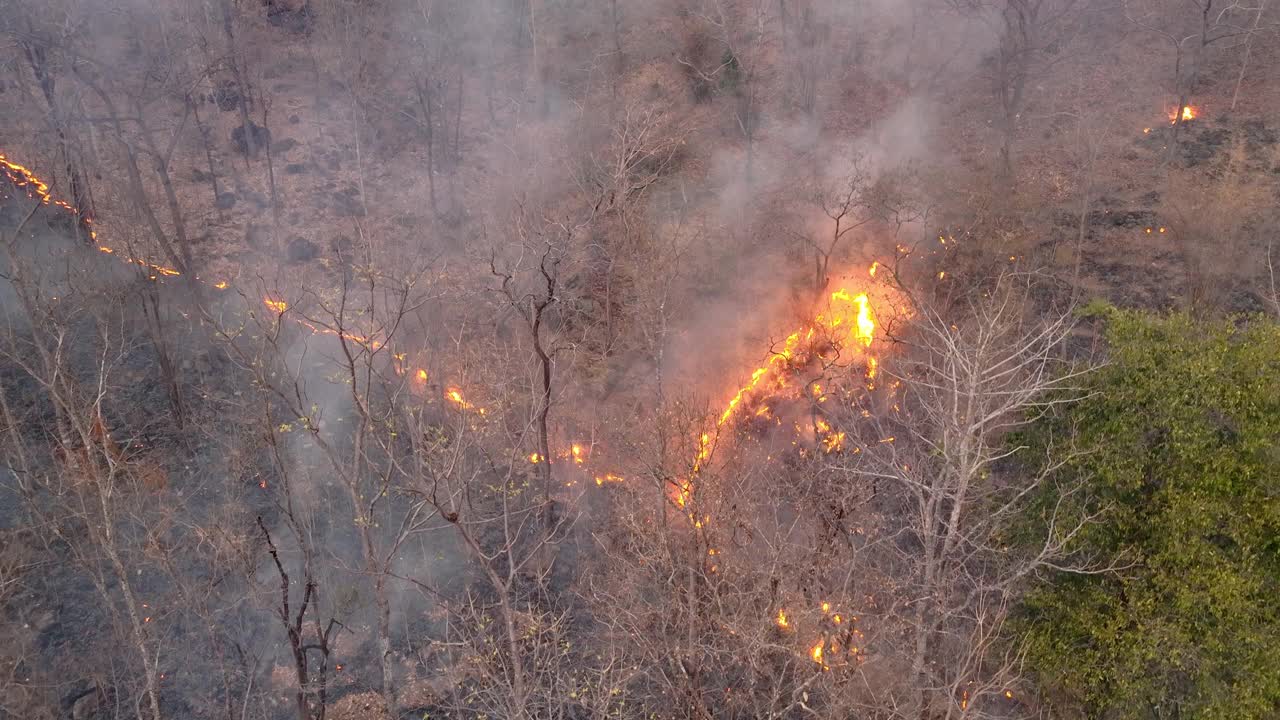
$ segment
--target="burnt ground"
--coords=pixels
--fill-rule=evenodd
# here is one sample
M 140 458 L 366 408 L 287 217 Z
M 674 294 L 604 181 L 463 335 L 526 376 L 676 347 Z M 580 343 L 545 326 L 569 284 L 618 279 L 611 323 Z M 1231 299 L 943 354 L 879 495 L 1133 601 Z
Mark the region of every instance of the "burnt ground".
M 180 149 L 179 194 L 191 211 L 197 251 L 215 278 L 249 278 L 285 262 L 290 272 L 332 282 L 331 264 L 358 246 L 361 232 L 386 235 L 416 251 L 431 243 L 460 243 L 450 224 L 433 221 L 426 209 L 425 155 L 401 117 L 413 104 L 370 112 L 369 124 L 377 127 L 362 165 L 346 127 L 353 90 L 319 72 L 303 42 L 313 18 L 281 5 L 266 13 L 263 30 L 284 30 L 288 35 L 267 35 L 278 52 L 261 73 L 273 100 L 269 134 L 250 130 L 271 157 L 282 197 L 282 231 L 273 231 L 268 218 L 271 201 L 261 160 L 248 170 L 242 161 L 244 132 L 235 108 L 240 90 L 222 80 L 209 104 L 214 167 L 210 169 L 196 143 Z M 1083 284 L 1087 295 L 1107 298 L 1123 306 L 1165 309 L 1185 306 L 1190 293 L 1187 262 L 1185 230 L 1169 202 L 1161 174 L 1173 168 L 1206 185 L 1222 179 L 1233 151 L 1243 149 L 1245 170 L 1276 199 L 1280 199 L 1276 130 L 1264 102 L 1248 117 L 1210 111 L 1181 129 L 1176 153 L 1168 157 L 1171 128 L 1159 126 L 1109 147 L 1104 162 L 1121 170 L 1100 178 L 1084 224 Z M 15 542 L 41 557 L 41 573 L 6 607 L 24 630 L 13 642 L 32 649 L 23 672 L 54 697 L 52 704 L 81 720 L 101 716 L 135 691 L 117 679 L 138 675 L 134 669 L 111 666 L 92 674 L 75 657 L 114 657 L 112 615 L 85 574 L 75 569 L 69 546 L 26 535 Z M 208 687 L 201 682 L 229 674 L 237 690 L 244 687 L 248 667 L 257 667 L 259 683 L 269 682 L 270 666 L 280 660 L 279 649 L 252 644 L 255 636 L 279 638 L 268 599 L 259 599 L 248 623 L 215 626 L 214 658 L 184 655 L 183 641 L 211 633 L 203 615 L 175 609 L 180 591 L 156 561 L 137 583 L 156 605 L 167 608 L 156 622 L 165 636 L 166 704 L 178 718 Z M 209 526 L 208 518 L 234 503 L 242 522 L 260 513 L 270 520 L 277 508 L 257 491 L 266 471 L 257 457 L 235 461 L 218 450 L 186 451 L 182 433 L 142 417 L 128 417 L 120 424 L 148 429 L 138 441 L 171 459 L 168 498 Z M 1012 248 L 1059 275 L 1070 272 L 1080 222 L 1071 187 L 1045 196 L 1047 221 L 1026 230 L 1029 246 Z M 449 174 L 455 209 L 486 198 L 485 174 L 501 169 L 493 137 L 470 128 L 485 126 L 483 100 L 478 91 L 462 111 L 464 166 Z M 221 608 L 243 596 L 251 570 L 236 575 L 183 555 L 181 549 L 205 538 L 191 538 L 176 524 L 161 536 L 185 576 L 208 582 L 210 607 Z M 331 696 L 336 717 L 367 717 L 375 656 L 370 643 L 350 643 L 342 652 L 351 670 L 337 678 Z M 120 400 L 131 408 L 163 407 L 166 396 L 145 368 L 154 367 L 154 353 L 139 331 L 139 349 L 123 365 Z M 841 98 L 860 112 L 828 103 L 825 139 L 856 137 L 885 114 L 889 96 L 867 104 L 854 88 Z M 181 361 L 192 390 L 235 386 L 234 370 L 224 357 L 193 352 Z M 1224 294 L 1229 311 L 1258 309 L 1260 284 L 1257 246 Z M 220 426 L 237 399 L 229 392 L 193 403 L 194 425 Z M 703 167 L 721 152 L 736 153 L 734 134 L 715 127 L 699 136 L 698 161 Z M 1036 190 L 1065 174 L 1066 162 L 1045 162 L 1053 172 L 1029 184 Z M 49 417 L 33 404 L 28 410 L 33 430 L 49 427 Z M 762 125 L 762 139 L 784 132 L 787 121 L 780 117 Z M 421 617 L 407 624 L 413 636 L 429 636 L 432 623 Z M 990 145 L 981 134 L 954 133 L 954 137 L 979 149 Z M 99 180 L 103 208 L 114 203 L 110 177 Z M 718 199 L 709 191 L 697 212 L 713 213 Z M 0 505 L 17 507 L 10 485 L 0 490 Z M 983 123 L 989 114 L 975 111 L 956 114 Z M 676 91 L 660 97 L 683 110 Z M 0 365 L 0 380 L 8 383 L 14 372 Z M 98 694 L 100 712 L 83 699 Z M 441 706 L 425 701 L 417 705 L 425 712 Z M 232 529 L 252 536 L 252 526 Z M 43 220 L 57 228 L 57 214 Z M 695 108 L 705 117 L 712 105 Z M 1029 155 L 1040 143 L 1027 141 Z
M 1105 298 L 1121 306 L 1162 310 L 1185 308 L 1191 302 L 1189 245 L 1215 253 L 1223 238 L 1208 236 L 1174 197 L 1166 197 L 1166 186 L 1156 182 L 1142 186 L 1105 186 L 1093 200 L 1085 221 L 1082 282 L 1086 295 Z M 1171 158 L 1168 149 L 1175 130 L 1164 125 L 1137 136 L 1116 160 L 1180 172 L 1187 182 L 1208 190 L 1225 181 L 1225 175 L 1234 171 L 1280 205 L 1280 128 L 1255 119 L 1235 121 L 1228 117 L 1192 120 L 1178 131 L 1177 147 Z M 1249 246 L 1230 249 L 1240 259 L 1230 274 L 1229 286 L 1220 288 L 1217 301 L 1227 313 L 1267 312 L 1265 267 L 1258 259 L 1265 256 L 1265 232 L 1251 232 Z M 1069 273 L 1080 224 L 1078 204 L 1059 208 L 1053 213 L 1051 227 L 1036 248 L 1037 256 Z M 1275 220 L 1274 205 L 1249 208 L 1248 229 L 1263 229 Z

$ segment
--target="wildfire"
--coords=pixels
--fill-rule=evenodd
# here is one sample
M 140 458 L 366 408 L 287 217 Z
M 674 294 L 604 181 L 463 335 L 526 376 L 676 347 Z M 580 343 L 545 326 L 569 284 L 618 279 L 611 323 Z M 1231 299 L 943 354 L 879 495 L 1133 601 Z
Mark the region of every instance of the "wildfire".
M 691 496 L 692 488 L 692 483 L 686 480 L 674 481 L 671 496 L 672 500 L 678 507 L 682 508 L 686 507 Z
M 820 329 L 831 336 L 830 341 L 837 349 L 855 343 L 869 349 L 874 339 L 876 324 L 867 293 L 852 295 L 844 288 L 832 293 L 825 311 L 817 315 L 813 322 L 787 336 L 780 349 L 776 350 L 766 364 L 754 370 L 748 383 L 739 389 L 729 401 L 717 422 L 717 427 L 725 425 L 745 401 L 762 388 L 777 389 L 786 385 L 786 373 L 793 364 L 802 365 L 823 352 L 823 348 L 803 345 L 812 341 Z M 709 454 L 709 439 L 705 434 L 700 441 L 699 462 L 706 459 L 704 452 Z M 820 387 L 815 385 L 813 389 L 814 397 L 821 397 Z M 870 272 L 873 276 L 878 262 L 871 266 Z
M 728 423 L 743 406 L 754 400 L 762 404 L 751 413 L 751 417 L 769 417 L 771 410 L 763 401 L 769 394 L 787 387 L 789 375 L 819 358 L 827 358 L 845 348 L 861 346 L 865 352 L 874 342 L 877 325 L 867 293 L 852 294 L 843 288 L 831 293 L 826 306 L 812 320 L 786 337 L 780 348 L 775 348 L 765 364 L 753 370 L 749 381 L 737 390 L 728 401 L 716 422 L 716 431 Z M 842 450 L 846 434 L 831 429 L 824 421 L 819 421 L 820 445 L 827 454 Z M 691 475 L 696 477 L 714 450 L 715 441 L 711 433 L 701 433 Z M 691 496 L 692 482 L 688 479 L 674 480 L 670 498 L 678 508 L 685 508 Z M 828 398 L 818 383 L 810 387 L 813 399 L 820 404 Z M 867 354 L 867 378 L 873 378 L 876 372 L 876 359 Z M 869 275 L 874 276 L 880 263 L 876 262 L 869 267 Z M 704 522 L 691 517 L 697 528 Z
M 87 225 L 92 221 L 87 217 L 81 217 L 81 211 L 69 203 L 55 198 L 51 195 L 48 184 L 39 179 L 31 170 L 17 163 L 10 161 L 4 154 L 0 152 L 0 168 L 15 186 L 25 189 L 32 198 L 38 199 L 41 204 L 58 206 L 76 215 Z M 90 236 L 95 238 L 97 234 L 91 231 Z
M 844 288 L 831 293 L 825 308 L 812 320 L 790 334 L 764 365 L 753 371 L 749 382 L 738 390 L 727 403 L 716 424 L 717 429 L 727 424 L 744 405 L 756 400 L 759 404 L 752 412 L 754 417 L 771 418 L 771 407 L 761 401 L 768 394 L 785 388 L 795 370 L 842 348 L 860 346 L 865 350 L 872 346 L 877 326 L 867 293 L 853 294 Z M 0 169 L 15 186 L 22 188 L 43 204 L 57 206 L 74 214 L 86 225 L 91 221 L 76 207 L 51 195 L 49 186 L 28 169 L 0 154 Z M 685 508 L 691 500 L 694 478 L 713 452 L 718 434 L 702 433 L 698 439 L 695 463 L 690 478 L 672 480 L 671 500 L 680 508 Z M 375 351 L 384 345 L 380 341 L 314 323 L 295 311 L 286 319 L 317 334 L 329 334 L 359 343 Z M 94 246 L 100 252 L 147 269 L 152 279 L 182 275 L 178 269 L 122 255 L 109 245 Z M 449 387 L 444 392 L 445 399 L 460 409 L 484 415 L 486 410 L 468 401 L 458 387 Z M 826 453 L 841 450 L 846 434 L 832 429 L 823 422 L 821 444 Z M 556 454 L 579 465 L 586 464 L 586 452 L 581 445 L 574 444 L 565 452 Z M 268 309 L 282 316 L 291 308 L 288 302 L 267 296 L 262 301 Z M 607 473 L 593 477 L 597 485 L 625 481 L 621 475 Z M 877 372 L 877 359 L 866 355 L 866 379 L 873 379 Z M 404 353 L 395 354 L 397 374 L 405 374 Z M 689 514 L 694 526 L 699 528 L 709 521 L 709 517 Z M 411 370 L 418 381 L 425 382 L 430 378 L 426 369 Z M 813 397 L 820 402 L 826 398 L 818 384 L 812 386 Z M 536 452 L 527 456 L 531 463 L 537 464 L 548 460 Z M 874 279 L 880 264 L 876 261 L 868 267 L 868 275 Z M 229 289 L 229 282 L 217 281 L 210 285 L 219 290 Z M 779 625 L 787 626 L 785 613 L 779 610 Z
M 770 405 L 763 403 L 769 394 L 785 388 L 796 371 L 850 347 L 861 348 L 865 362 L 865 376 L 868 382 L 877 376 L 878 360 L 868 353 L 874 342 L 878 325 L 867 293 L 854 294 L 842 288 L 830 294 L 826 306 L 813 319 L 789 334 L 763 365 L 752 372 L 749 381 L 730 398 L 716 422 L 716 430 L 727 424 L 744 405 L 758 405 L 751 413 L 755 417 L 771 417 Z M 694 528 L 701 528 L 711 521 L 709 515 L 694 513 L 690 508 L 694 480 L 714 450 L 718 434 L 701 433 L 698 438 L 696 457 L 691 477 L 671 480 L 670 501 L 684 511 Z M 24 167 L 0 155 L 0 169 L 15 186 L 23 188 L 43 204 L 59 206 L 80 218 L 86 225 L 91 221 L 71 204 L 51 197 L 49 186 Z M 813 423 L 819 444 L 827 454 L 842 450 L 846 435 L 819 418 Z M 376 350 L 383 345 L 379 341 L 314 324 L 296 312 L 288 319 L 318 334 L 330 334 L 357 342 Z M 177 269 L 126 256 L 106 245 L 95 245 L 98 251 L 149 270 L 153 279 L 158 275 L 169 277 L 182 275 Z M 809 657 L 826 671 L 825 653 L 837 656 L 845 645 L 823 635 L 808 650 Z M 484 415 L 486 411 L 466 399 L 459 387 L 448 387 L 443 396 L 459 409 Z M 574 464 L 585 465 L 588 453 L 582 445 L 574 443 L 568 449 L 554 452 L 555 457 L 572 460 Z M 263 305 L 281 316 L 291 307 L 286 301 L 265 296 Z M 624 477 L 610 472 L 593 476 L 597 486 L 626 481 Z M 793 619 L 780 607 L 773 622 L 781 629 L 793 629 Z M 837 626 L 845 620 L 838 614 L 832 615 L 831 603 L 821 602 L 821 611 Z M 826 400 L 821 384 L 812 383 L 811 396 L 819 402 Z M 405 372 L 406 353 L 394 353 L 398 375 Z M 531 464 L 547 463 L 550 459 L 535 451 L 526 456 Z M 1185 122 L 1196 117 L 1194 108 L 1183 107 L 1181 118 Z M 413 376 L 423 383 L 429 379 L 427 369 L 416 369 Z M 866 272 L 874 279 L 880 264 L 874 261 Z M 211 284 L 220 291 L 230 287 L 226 280 Z M 714 557 L 719 551 L 710 548 L 707 555 Z M 945 271 L 938 271 L 937 279 L 945 279 Z M 849 654 L 857 654 L 857 647 L 849 647 Z M 880 442 L 889 443 L 895 440 L 890 436 Z M 265 479 L 259 485 L 266 488 Z M 851 632 L 860 637 L 855 628 Z
M 143 260 L 133 259 L 131 262 L 150 269 L 167 276 L 177 276 L 181 275 L 181 272 L 173 268 L 151 264 Z
M 49 186 L 27 168 L 9 160 L 4 154 L 0 152 L 0 171 L 16 186 L 27 189 L 29 195 L 40 200 L 42 204 L 60 207 L 77 216 L 80 221 L 87 226 L 92 220 L 70 203 L 54 198 L 49 191 Z M 157 280 L 159 276 L 172 277 L 182 276 L 182 272 L 175 268 L 154 263 L 147 260 L 120 255 L 114 248 L 101 243 L 95 247 L 101 253 L 118 257 L 123 261 L 147 269 L 150 280 Z M 308 328 L 313 334 L 327 334 L 356 342 L 376 351 L 383 345 L 380 341 L 360 335 L 319 326 L 300 317 L 290 317 L 290 321 Z M 286 302 L 264 297 L 264 304 L 279 315 L 289 308 Z M 224 290 L 230 286 L 226 281 L 219 281 L 211 284 L 215 289 Z M 90 230 L 90 238 L 96 241 L 97 232 Z M 195 281 L 207 283 L 196 276 Z
M 471 403 L 465 400 L 460 390 L 456 388 L 448 388 L 445 393 L 446 398 L 460 408 L 464 410 L 472 410 L 476 407 Z
M 1192 106 L 1186 105 L 1181 109 L 1180 118 L 1177 111 L 1171 114 L 1170 119 L 1172 125 L 1180 119 L 1185 122 L 1196 119 L 1198 115 L 1197 111 Z

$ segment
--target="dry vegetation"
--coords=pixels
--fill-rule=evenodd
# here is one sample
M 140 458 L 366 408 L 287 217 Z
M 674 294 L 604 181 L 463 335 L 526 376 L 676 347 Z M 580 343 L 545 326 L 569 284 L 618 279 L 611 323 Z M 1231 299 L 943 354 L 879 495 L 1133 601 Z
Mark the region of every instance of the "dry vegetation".
M 1093 334 L 1074 325 L 1073 307 L 1095 297 L 1143 309 L 1279 313 L 1280 6 L 1207 0 L 379 0 L 1 1 L 0 148 L 4 162 L 0 299 L 0 718 L 173 718 L 912 718 L 1046 717 L 1049 713 L 1008 622 L 1029 580 L 1044 571 L 1108 572 L 1109 559 L 1069 557 L 1064 548 L 1081 527 L 1052 517 L 1029 536 L 1021 520 L 1050 472 L 1084 450 L 1065 446 L 1040 466 L 1013 455 L 1005 434 L 1077 395 Z

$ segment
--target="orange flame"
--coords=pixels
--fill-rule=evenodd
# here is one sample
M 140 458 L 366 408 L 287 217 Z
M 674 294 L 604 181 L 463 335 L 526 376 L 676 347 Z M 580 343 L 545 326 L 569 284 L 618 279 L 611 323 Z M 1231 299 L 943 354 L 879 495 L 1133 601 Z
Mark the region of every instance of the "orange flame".
M 691 481 L 682 479 L 670 480 L 671 488 L 669 492 L 669 498 L 678 508 L 685 508 L 690 501 L 693 487 Z M 689 519 L 693 520 L 692 515 Z
M 778 627 L 782 628 L 786 628 L 789 626 L 789 622 L 784 610 L 785 609 L 779 608 L 775 621 Z
M 802 365 L 823 354 L 831 345 L 838 349 L 850 345 L 860 345 L 868 350 L 874 341 L 877 326 L 868 295 L 864 293 L 853 295 L 843 287 L 831 294 L 826 308 L 809 323 L 787 336 L 780 349 L 775 349 L 766 364 L 754 370 L 749 381 L 730 398 L 716 422 L 717 429 L 727 424 L 748 399 L 765 389 L 776 390 L 787 386 L 787 376 L 795 360 Z M 691 474 L 696 476 L 710 457 L 715 444 L 710 433 L 701 433 Z M 692 485 L 690 480 L 681 480 L 676 484 L 670 498 L 681 509 L 688 503 Z M 827 428 L 822 431 L 828 433 L 822 440 L 824 450 L 829 453 L 842 449 L 845 436 L 844 432 L 832 432 Z M 829 345 L 820 348 L 802 345 L 813 340 L 819 330 L 823 330 Z M 820 402 L 826 401 L 819 384 L 812 387 L 813 396 Z M 868 355 L 868 378 L 875 375 L 875 360 Z M 767 416 L 770 408 L 763 406 L 754 412 L 755 417 Z M 871 265 L 868 272 L 873 278 L 879 265 L 878 261 Z M 695 518 L 695 527 L 702 526 Z
M 473 404 L 465 400 L 460 390 L 456 388 L 448 388 L 445 392 L 445 398 L 463 410 L 474 410 L 483 415 L 485 412 L 485 408 L 478 408 Z
M 29 169 L 8 160 L 4 154 L 0 152 L 0 171 L 16 186 L 26 188 L 30 196 L 38 198 L 42 204 L 51 204 L 62 208 L 75 215 L 86 225 L 92 224 L 91 218 L 84 216 L 80 210 L 66 201 L 53 198 L 49 191 L 49 186 L 38 178 Z M 358 335 L 318 326 L 300 317 L 291 317 L 290 320 L 309 329 L 314 333 L 332 335 L 356 342 L 376 350 L 381 347 L 382 342 Z M 122 257 L 123 262 L 137 265 L 150 271 L 148 275 L 150 279 L 157 280 L 159 276 L 173 277 L 183 275 L 179 270 L 138 258 Z M 274 311 L 281 314 L 289 307 L 284 302 L 265 298 L 264 303 Z M 116 250 L 106 245 L 98 245 L 96 249 L 104 254 L 115 255 Z M 219 281 L 212 286 L 220 291 L 228 287 L 227 281 Z M 96 241 L 98 234 L 91 230 L 90 237 Z
M 854 342 L 868 349 L 874 340 L 876 324 L 867 293 L 852 295 L 844 288 L 831 293 L 828 309 L 816 317 L 813 323 L 790 334 L 769 359 L 767 364 L 754 370 L 748 383 L 737 391 L 727 404 L 717 422 L 717 427 L 727 423 L 744 401 L 762 387 L 783 387 L 786 381 L 784 373 L 789 362 L 800 356 L 807 357 L 813 350 L 802 353 L 801 338 L 811 340 L 819 328 L 835 334 L 834 342 L 839 346 Z M 709 439 L 704 435 L 701 440 L 698 460 L 699 464 L 709 454 Z M 821 388 L 815 384 L 813 391 L 815 397 L 821 397 Z M 774 376 L 768 384 L 764 382 L 772 372 Z M 872 265 L 872 275 L 878 262 Z M 847 326 L 848 332 L 841 336 Z
M 15 186 L 26 189 L 31 197 L 39 200 L 41 204 L 48 204 L 52 203 L 78 214 L 78 210 L 63 201 L 55 201 L 50 194 L 48 185 L 38 178 L 30 169 L 9 160 L 4 154 L 0 152 L 0 167 L 4 170 L 5 174 Z
M 846 435 L 845 432 L 837 432 L 828 435 L 822 439 L 823 451 L 828 454 L 840 451 L 843 447 L 843 443 Z
M 817 316 L 811 323 L 788 336 L 781 350 L 775 352 L 766 365 L 754 371 L 750 382 L 736 393 L 720 416 L 717 427 L 727 423 L 746 398 L 762 386 L 779 390 L 788 384 L 786 373 L 793 360 L 808 361 L 822 350 L 801 347 L 801 336 L 807 342 L 813 339 L 818 328 L 834 332 L 833 344 L 837 347 L 858 342 L 868 349 L 873 344 L 876 324 L 866 293 L 853 296 L 842 288 L 831 295 L 828 312 Z M 0 169 L 16 186 L 25 188 L 43 204 L 56 205 L 77 215 L 82 213 L 69 203 L 51 197 L 48 186 L 29 170 L 0 154 Z M 376 351 L 384 344 L 380 341 L 318 325 L 300 316 L 288 319 L 318 334 L 330 334 L 365 345 Z M 709 459 L 714 446 L 711 435 L 703 432 L 700 436 L 693 474 L 697 474 L 703 462 Z M 484 415 L 486 411 L 466 400 L 458 388 L 448 388 L 444 397 L 460 408 Z M 154 272 L 150 277 L 181 275 L 177 269 L 133 258 L 121 258 Z M 674 482 L 673 501 L 683 509 L 691 498 L 692 480 Z M 823 443 L 828 452 L 840 448 L 845 433 L 832 433 L 828 427 Z M 290 308 L 287 302 L 266 297 L 263 301 L 268 308 L 281 315 Z M 569 455 L 577 465 L 586 461 L 581 446 L 572 445 Z M 621 476 L 606 474 L 595 478 L 597 484 L 624 481 Z M 875 377 L 876 358 L 867 356 L 867 378 Z M 697 517 L 689 515 L 696 528 L 709 522 L 709 516 Z M 115 254 L 115 249 L 100 244 L 96 249 L 105 254 Z M 767 405 L 756 410 L 755 416 L 768 416 L 770 410 Z M 876 261 L 868 269 L 868 275 L 874 278 L 880 264 Z M 426 369 L 418 369 L 415 376 L 424 382 L 428 377 Z M 219 281 L 212 286 L 222 291 L 229 287 L 227 281 Z M 540 454 L 534 453 L 529 456 L 532 463 L 543 461 Z M 87 225 L 92 221 L 82 216 L 81 221 Z M 1184 111 L 1194 117 L 1193 111 L 1188 108 Z M 98 233 L 91 231 L 90 236 L 96 239 Z M 815 396 L 822 391 L 815 385 Z M 403 353 L 395 359 L 403 362 Z

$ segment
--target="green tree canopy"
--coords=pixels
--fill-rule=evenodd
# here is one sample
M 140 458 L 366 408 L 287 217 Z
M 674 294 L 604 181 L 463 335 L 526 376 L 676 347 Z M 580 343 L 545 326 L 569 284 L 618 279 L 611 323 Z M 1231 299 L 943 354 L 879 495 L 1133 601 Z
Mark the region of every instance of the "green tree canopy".
M 1280 326 L 1267 320 L 1198 322 L 1184 315 L 1164 317 L 1111 309 L 1105 311 L 1110 363 L 1090 377 L 1091 397 L 1037 423 L 1031 441 L 1042 444 L 1072 436 L 1081 453 L 1062 468 L 1059 487 L 1083 481 L 1088 490 L 1080 497 L 1048 494 L 1033 521 L 1044 525 L 1056 509 L 1059 527 L 1084 513 L 1098 513 L 1097 521 L 1071 541 L 1071 549 L 1079 560 L 1114 564 L 1116 571 L 1098 574 L 1059 573 L 1044 579 L 1027 597 L 1024 618 L 1030 661 L 1054 701 L 1098 718 L 1280 718 Z

